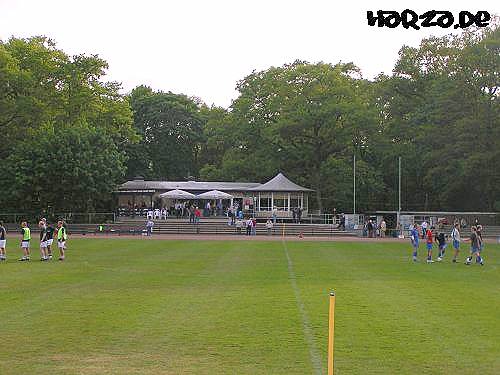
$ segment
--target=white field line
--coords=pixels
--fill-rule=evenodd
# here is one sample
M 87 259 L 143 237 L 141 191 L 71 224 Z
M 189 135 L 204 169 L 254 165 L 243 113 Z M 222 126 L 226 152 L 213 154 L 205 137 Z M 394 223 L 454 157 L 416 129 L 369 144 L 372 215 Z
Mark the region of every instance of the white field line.
M 285 240 L 282 241 L 285 254 L 287 259 L 289 276 L 290 282 L 295 295 L 296 302 L 301 316 L 305 339 L 308 345 L 311 362 L 314 372 L 314 374 L 319 375 L 323 374 L 322 358 L 317 348 L 316 342 L 312 330 L 311 325 L 302 300 L 300 294 L 297 284 L 296 277 L 293 267 L 293 264 L 289 254 Z

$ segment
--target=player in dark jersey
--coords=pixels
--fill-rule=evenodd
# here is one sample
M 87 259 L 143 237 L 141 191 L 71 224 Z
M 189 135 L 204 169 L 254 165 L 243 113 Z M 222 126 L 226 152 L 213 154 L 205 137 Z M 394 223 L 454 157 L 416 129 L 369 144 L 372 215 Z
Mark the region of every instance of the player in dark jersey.
M 474 225 L 473 227 L 472 225 L 470 238 L 469 240 L 471 243 L 471 248 L 469 257 L 467 257 L 465 263 L 466 265 L 470 265 L 472 262 L 472 258 L 475 254 L 476 258 L 476 263 L 478 263 L 482 265 L 484 265 L 483 259 L 482 258 L 480 254 L 481 250 L 481 238 L 477 233 L 477 229 Z
M 47 235 L 46 224 L 42 219 L 39 223 L 40 235 L 40 250 L 41 256 L 40 260 L 42 261 L 46 261 L 48 260 L 47 251 L 47 246 L 46 237 Z
M 47 251 L 47 255 L 49 260 L 52 259 L 52 255 L 51 246 L 53 241 L 54 229 L 53 225 L 52 224 L 47 222 L 46 225 L 47 226 L 46 231 Z
M 6 230 L 4 226 L 2 221 L 0 221 L 0 261 L 5 261 L 6 259 L 6 254 L 5 250 L 6 246 Z
M 437 234 L 436 235 L 434 240 L 438 243 L 438 247 L 439 251 L 437 260 L 440 261 L 443 259 L 445 251 L 447 245 L 446 243 L 446 239 L 445 234 L 441 231 Z

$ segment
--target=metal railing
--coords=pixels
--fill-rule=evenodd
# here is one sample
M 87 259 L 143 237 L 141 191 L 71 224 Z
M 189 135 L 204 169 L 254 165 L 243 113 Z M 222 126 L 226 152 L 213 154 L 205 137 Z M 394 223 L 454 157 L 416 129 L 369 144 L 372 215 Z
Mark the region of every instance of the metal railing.
M 36 212 L 22 212 L 18 213 L 0 213 L 0 220 L 6 223 L 19 223 L 22 221 L 26 221 L 29 223 L 33 223 L 38 222 L 40 219 L 45 218 L 52 222 L 59 220 L 63 220 L 68 223 L 83 224 L 89 224 L 112 223 L 116 221 L 116 214 L 112 212 L 96 213 L 62 212 L 51 214 Z

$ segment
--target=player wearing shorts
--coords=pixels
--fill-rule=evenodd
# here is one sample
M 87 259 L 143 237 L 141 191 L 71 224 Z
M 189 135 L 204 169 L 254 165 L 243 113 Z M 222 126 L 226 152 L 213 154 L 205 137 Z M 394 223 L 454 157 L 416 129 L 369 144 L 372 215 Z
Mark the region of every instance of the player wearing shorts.
M 471 243 L 470 255 L 466 258 L 465 264 L 470 266 L 472 262 L 472 258 L 475 254 L 476 258 L 476 263 L 479 263 L 480 265 L 484 265 L 483 259 L 482 258 L 480 254 L 481 250 L 481 239 L 479 235 L 477 233 L 477 228 L 474 226 L 472 226 L 471 231 L 470 239 L 469 239 Z
M 456 263 L 460 248 L 460 242 L 461 240 L 459 228 L 460 227 L 459 223 L 455 223 L 451 233 L 452 244 L 454 249 L 454 255 L 452 261 L 452 262 Z
M 484 243 L 482 235 L 482 232 L 483 228 L 480 224 L 476 226 L 476 232 L 479 237 L 480 241 L 479 253 L 480 251 L 481 253 L 484 247 Z
M 0 221 L 0 261 L 5 261 L 6 259 L 6 254 L 5 250 L 6 246 L 6 230 L 4 226 L 2 221 Z
M 438 244 L 438 246 L 439 252 L 437 260 L 441 262 L 444 256 L 445 250 L 447 246 L 446 242 L 446 238 L 443 232 L 439 232 L 435 237 L 435 242 L 439 243 Z
M 49 260 L 52 259 L 52 252 L 51 247 L 53 242 L 54 228 L 52 224 L 50 223 L 46 223 L 46 227 L 47 255 Z
M 41 256 L 40 261 L 46 261 L 48 260 L 47 249 L 47 229 L 46 224 L 42 219 L 39 223 L 40 235 L 40 250 Z
M 417 256 L 419 243 L 419 235 L 418 228 L 417 224 L 414 224 L 414 225 L 411 231 L 410 230 L 410 235 L 411 243 L 413 248 L 413 252 L 412 257 L 414 262 L 418 261 L 417 260 Z
M 64 226 L 62 221 L 59 221 L 57 225 L 57 239 L 59 251 L 60 255 L 59 260 L 62 261 L 65 259 L 65 255 L 66 243 L 67 238 L 66 229 Z
M 23 251 L 23 256 L 18 260 L 21 261 L 29 261 L 30 259 L 30 244 L 31 236 L 30 229 L 27 224 L 27 222 L 22 222 L 21 225 L 22 240 L 21 241 L 21 247 Z
M 429 228 L 431 229 L 427 229 L 426 234 L 426 245 L 428 253 L 427 254 L 427 263 L 433 263 L 432 256 L 433 239 L 433 235 L 432 230 L 435 228 L 433 227 Z

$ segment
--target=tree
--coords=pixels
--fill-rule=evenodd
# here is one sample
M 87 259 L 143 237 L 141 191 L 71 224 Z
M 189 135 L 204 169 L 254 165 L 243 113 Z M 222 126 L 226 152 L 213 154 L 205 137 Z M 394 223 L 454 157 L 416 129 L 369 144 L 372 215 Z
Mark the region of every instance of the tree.
M 491 29 L 467 31 L 460 35 L 424 39 L 419 48 L 403 47 L 392 77 L 379 77 L 377 81 L 379 109 L 382 115 L 385 140 L 384 155 L 380 159 L 394 158 L 401 154 L 407 166 L 404 170 L 407 189 L 405 200 L 411 209 L 458 210 L 494 210 L 499 195 L 500 171 L 496 162 L 500 156 L 500 141 L 498 81 L 500 61 L 500 42 L 498 26 L 494 25 Z M 386 183 L 392 179 L 391 173 L 385 173 Z
M 202 138 L 202 117 L 199 104 L 192 99 L 185 96 L 171 93 L 154 92 L 149 88 L 141 86 L 131 91 L 130 100 L 134 115 L 134 124 L 135 128 L 142 138 L 140 144 L 135 147 L 129 149 L 128 177 L 139 174 L 149 178 L 160 179 L 184 179 L 198 172 L 198 156 L 199 144 Z
M 310 186 L 315 189 L 317 207 L 321 210 L 325 202 L 329 207 L 333 204 L 331 199 L 325 199 L 324 193 L 329 185 L 337 184 L 336 175 L 326 174 L 324 165 L 334 158 L 344 158 L 355 153 L 368 159 L 378 130 L 377 113 L 375 106 L 371 104 L 369 83 L 361 79 L 358 69 L 352 64 L 341 64 L 333 65 L 321 63 L 314 65 L 299 61 L 294 63 L 260 72 L 254 72 L 237 85 L 241 95 L 233 102 L 232 109 L 234 147 L 225 153 L 222 171 L 228 170 L 228 163 L 237 166 L 232 170 L 239 170 L 240 175 L 262 180 L 271 177 L 279 168 L 299 183 Z
M 92 128 L 71 126 L 56 128 L 50 127 L 38 129 L 30 136 L 19 142 L 6 160 L 4 174 L 6 178 L 1 188 L 7 198 L 2 206 L 23 212 L 50 208 L 55 211 L 69 211 L 92 212 L 99 207 L 104 207 L 109 203 L 110 197 L 116 186 L 116 181 L 120 179 L 124 172 L 124 155 L 106 134 Z
M 79 209 L 91 210 L 108 205 L 112 200 L 111 187 L 121 181 L 124 172 L 123 165 L 125 158 L 124 148 L 138 139 L 132 128 L 132 117 L 128 101 L 119 93 L 120 85 L 115 82 L 102 82 L 108 64 L 97 56 L 78 55 L 71 57 L 57 49 L 54 42 L 44 36 L 25 39 L 12 38 L 6 42 L 0 42 L 0 126 L 3 146 L 0 150 L 0 160 L 4 169 L 10 173 L 1 174 L 0 187 L 11 194 L 0 197 L 0 205 L 5 208 L 10 207 L 17 209 L 30 207 L 39 208 L 49 205 L 58 210 L 70 208 L 70 201 Z M 73 173 L 78 179 L 73 179 L 68 175 L 53 175 L 52 166 L 59 166 L 63 162 L 68 170 L 64 173 Z M 94 169 L 86 174 L 80 170 L 85 164 Z M 68 190 L 61 190 L 61 186 L 75 188 L 75 195 Z M 99 180 L 99 175 L 107 179 L 105 183 Z M 88 160 L 94 154 L 97 162 Z M 113 167 L 113 174 L 106 169 Z M 101 166 L 100 161 L 109 164 Z

